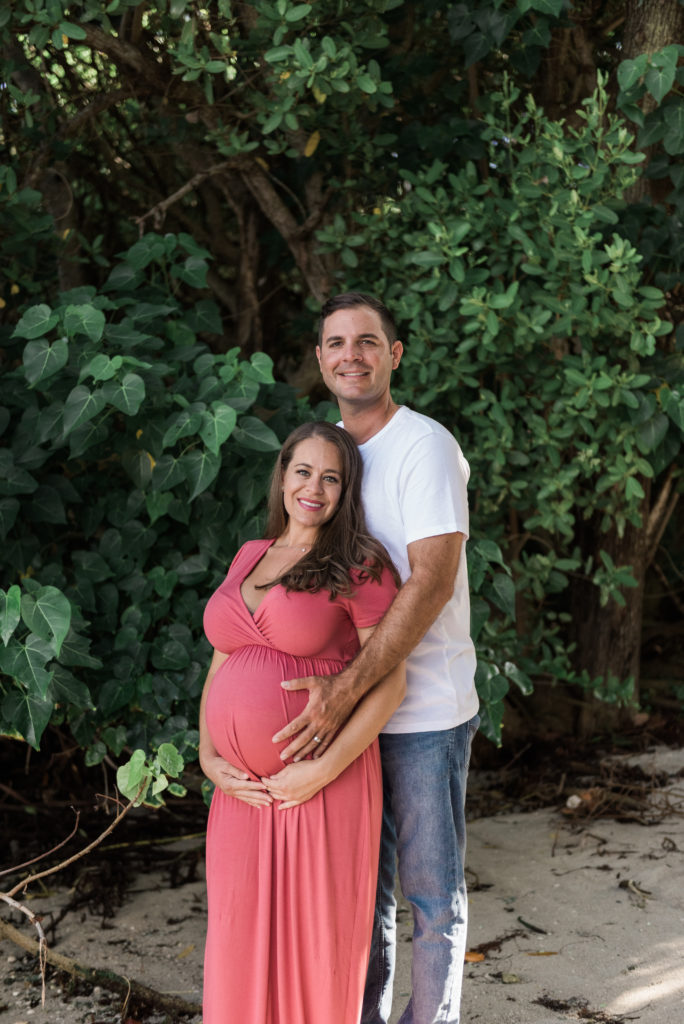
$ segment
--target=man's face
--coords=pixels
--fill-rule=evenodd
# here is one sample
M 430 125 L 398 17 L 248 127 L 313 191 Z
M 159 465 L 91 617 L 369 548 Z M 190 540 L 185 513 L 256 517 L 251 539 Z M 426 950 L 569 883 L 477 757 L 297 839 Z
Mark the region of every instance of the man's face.
M 389 396 L 391 371 L 397 368 L 404 348 L 399 340 L 390 345 L 384 330 L 379 314 L 369 307 L 360 306 L 335 312 L 324 320 L 321 342 L 316 351 L 324 382 L 340 402 L 361 405 L 371 405 Z

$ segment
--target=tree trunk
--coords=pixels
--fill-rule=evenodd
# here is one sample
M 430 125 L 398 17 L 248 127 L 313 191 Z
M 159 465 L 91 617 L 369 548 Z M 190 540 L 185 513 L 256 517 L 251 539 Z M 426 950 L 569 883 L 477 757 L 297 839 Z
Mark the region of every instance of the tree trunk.
M 623 38 L 624 59 L 633 59 L 644 53 L 652 54 L 669 45 L 680 44 L 684 35 L 684 7 L 679 0 L 627 0 Z M 632 203 L 651 197 L 657 201 L 661 198 L 662 182 L 649 180 L 642 174 L 626 197 Z M 647 115 L 655 109 L 657 104 L 653 96 L 647 92 L 641 103 L 642 112 Z M 642 168 L 646 167 L 652 156 L 654 147 L 648 147 L 645 151 L 647 160 Z M 653 189 L 660 190 L 654 195 Z
M 612 676 L 623 682 L 631 676 L 634 681 L 634 695 L 638 698 L 644 589 L 648 552 L 646 526 L 638 528 L 627 522 L 621 538 L 614 526 L 606 534 L 599 530 L 600 513 L 592 517 L 580 530 L 583 560 L 592 555 L 594 566 L 601 566 L 600 551 L 605 551 L 617 566 L 630 566 L 637 585 L 623 590 L 624 606 L 611 599 L 605 606 L 600 605 L 600 589 L 588 580 L 580 582 L 573 588 L 573 630 L 576 644 L 575 663 L 579 671 L 585 670 L 593 678 L 602 678 L 604 686 Z M 576 731 L 584 738 L 615 725 L 619 717 L 615 705 L 601 701 L 588 692 L 579 714 Z M 641 511 L 645 522 L 648 514 L 648 492 Z
M 624 607 L 611 599 L 605 607 L 600 605 L 600 590 L 588 579 L 575 584 L 572 596 L 573 631 L 576 644 L 574 660 L 578 671 L 586 670 L 592 678 L 603 677 L 604 683 L 612 676 L 622 682 L 631 676 L 634 681 L 634 698 L 638 700 L 639 694 L 643 609 L 646 572 L 653 561 L 662 535 L 676 507 L 679 496 L 674 487 L 675 477 L 673 466 L 668 473 L 657 494 L 653 495 L 650 480 L 639 478 L 646 494 L 640 508 L 643 525 L 638 528 L 627 522 L 621 538 L 615 525 L 606 533 L 601 532 L 599 513 L 579 528 L 578 533 L 583 560 L 592 555 L 594 566 L 601 564 L 599 552 L 603 550 L 611 557 L 616 566 L 630 566 L 637 586 L 622 590 L 625 601 Z M 577 722 L 577 731 L 583 738 L 617 723 L 619 716 L 614 706 L 587 695 Z

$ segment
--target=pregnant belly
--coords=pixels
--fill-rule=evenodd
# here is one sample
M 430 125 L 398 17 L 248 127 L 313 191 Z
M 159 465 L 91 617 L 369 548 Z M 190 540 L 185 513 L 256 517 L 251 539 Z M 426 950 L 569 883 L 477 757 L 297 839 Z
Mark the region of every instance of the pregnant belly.
M 280 685 L 283 680 L 339 671 L 343 663 L 328 660 L 297 658 L 264 646 L 255 645 L 238 649 L 224 662 L 212 681 L 206 704 L 206 717 L 209 733 L 219 754 L 231 763 L 250 773 L 254 778 L 274 774 L 284 765 L 278 754 L 288 743 L 274 744 L 271 737 L 303 710 L 308 700 L 308 690 L 287 692 Z

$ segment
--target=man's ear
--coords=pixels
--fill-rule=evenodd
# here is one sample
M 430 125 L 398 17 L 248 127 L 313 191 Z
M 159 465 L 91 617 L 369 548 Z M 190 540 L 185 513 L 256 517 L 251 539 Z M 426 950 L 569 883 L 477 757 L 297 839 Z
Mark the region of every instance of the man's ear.
M 321 350 L 319 345 L 316 345 L 315 350 L 316 355 L 320 368 L 321 358 Z
M 396 370 L 401 360 L 403 352 L 403 345 L 401 341 L 397 340 L 392 344 L 391 350 L 392 356 L 392 368 Z

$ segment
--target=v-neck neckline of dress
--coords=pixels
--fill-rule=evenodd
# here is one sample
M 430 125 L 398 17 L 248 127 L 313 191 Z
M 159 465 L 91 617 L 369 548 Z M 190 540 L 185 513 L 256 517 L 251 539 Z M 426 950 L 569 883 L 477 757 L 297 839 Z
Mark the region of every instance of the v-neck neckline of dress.
M 257 613 L 274 588 L 274 586 L 268 588 L 254 610 L 249 607 L 242 592 L 242 587 L 246 579 L 253 572 L 277 538 L 269 539 L 266 546 L 260 552 L 257 558 L 250 566 L 238 585 L 238 590 L 243 607 L 253 621 Z

